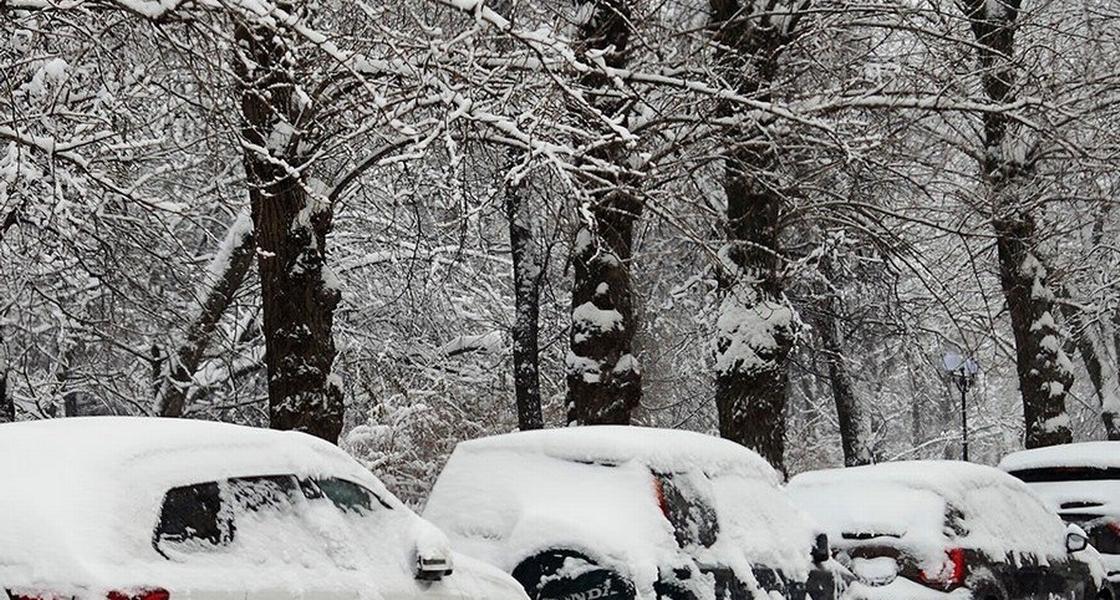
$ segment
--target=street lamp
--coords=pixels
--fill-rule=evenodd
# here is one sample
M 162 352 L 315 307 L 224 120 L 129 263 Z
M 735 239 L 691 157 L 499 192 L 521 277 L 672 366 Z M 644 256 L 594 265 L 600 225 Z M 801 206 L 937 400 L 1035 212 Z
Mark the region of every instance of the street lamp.
M 969 461 L 968 450 L 967 407 L 966 403 L 968 390 L 974 382 L 979 369 L 978 363 L 970 357 L 966 357 L 954 352 L 944 354 L 943 366 L 961 393 L 962 456 L 962 460 Z

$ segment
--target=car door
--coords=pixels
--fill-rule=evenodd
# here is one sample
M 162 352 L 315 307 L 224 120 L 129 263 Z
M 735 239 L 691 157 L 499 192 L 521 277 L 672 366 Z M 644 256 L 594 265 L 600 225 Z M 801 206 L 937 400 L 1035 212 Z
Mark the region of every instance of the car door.
M 172 593 L 172 598 L 184 595 L 205 600 L 245 600 L 249 598 L 269 598 L 275 600 L 300 597 L 328 600 L 352 597 L 352 590 L 338 590 L 332 594 L 321 593 L 316 586 L 306 584 L 325 578 L 309 576 L 306 562 L 297 559 L 306 555 L 306 536 L 291 536 L 300 498 L 292 476 L 263 476 L 197 483 L 173 488 L 165 492 L 152 544 L 159 557 L 145 570 L 159 576 L 153 579 Z
M 454 572 L 437 580 L 418 580 L 415 571 L 418 536 L 427 529 L 435 529 L 405 507 L 396 506 L 361 484 L 343 477 L 324 476 L 306 479 L 304 486 L 318 491 L 307 493 L 319 535 L 328 541 L 326 551 L 340 567 L 360 578 L 359 586 L 367 593 L 375 593 L 390 599 L 447 600 L 461 600 L 463 596 L 461 583 L 468 575 L 459 576 Z

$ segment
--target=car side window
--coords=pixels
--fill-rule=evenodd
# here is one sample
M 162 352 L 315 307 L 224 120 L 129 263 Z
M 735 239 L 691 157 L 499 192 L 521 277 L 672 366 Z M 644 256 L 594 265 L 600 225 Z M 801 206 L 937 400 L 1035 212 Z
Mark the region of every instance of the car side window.
M 359 484 L 343 479 L 332 477 L 314 479 L 315 484 L 322 492 L 336 507 L 345 512 L 367 513 L 372 511 L 376 505 L 391 510 L 391 506 L 374 493 Z
M 299 483 L 293 475 L 243 477 L 171 488 L 165 494 L 153 539 L 155 550 L 169 559 L 169 552 L 192 554 L 202 552 L 211 552 L 231 545 L 238 533 L 237 521 L 247 524 L 246 520 L 272 519 L 296 513 L 297 495 L 302 495 Z
M 231 521 L 223 516 L 220 487 L 216 481 L 173 488 L 165 494 L 159 521 L 154 538 L 154 544 L 161 554 L 168 544 L 181 545 L 221 546 L 229 543 L 232 539 L 233 530 Z
M 296 494 L 300 492 L 296 479 L 291 476 L 260 476 L 229 479 L 228 485 L 233 506 L 236 512 L 257 513 L 268 512 L 289 514 L 295 511 Z

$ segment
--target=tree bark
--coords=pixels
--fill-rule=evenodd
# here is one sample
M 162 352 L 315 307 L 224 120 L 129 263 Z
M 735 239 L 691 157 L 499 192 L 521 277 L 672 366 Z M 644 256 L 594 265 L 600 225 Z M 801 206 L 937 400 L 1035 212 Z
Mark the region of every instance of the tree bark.
M 638 362 L 631 352 L 636 327 L 630 266 L 634 224 L 642 209 L 640 200 L 627 189 L 629 183 L 624 176 L 608 175 L 609 184 L 595 183 L 573 251 L 574 275 L 572 294 L 572 324 L 567 362 L 567 391 L 568 422 L 576 424 L 629 424 L 632 412 L 641 402 L 641 377 Z M 592 5 L 591 18 L 581 26 L 576 50 L 578 55 L 601 52 L 608 67 L 621 68 L 627 64 L 631 9 L 629 0 L 586 0 L 580 3 Z M 597 70 L 583 76 L 581 83 L 588 91 L 589 101 L 598 112 L 613 120 L 625 120 L 627 104 L 603 93 L 611 88 L 612 82 Z M 612 164 L 625 165 L 628 151 L 616 141 L 594 151 L 595 156 Z M 588 127 L 603 127 L 597 116 L 586 114 Z
M 299 146 L 310 124 L 305 122 L 306 94 L 298 91 L 299 64 L 281 35 L 273 29 L 241 23 L 235 33 L 241 97 L 243 161 L 248 180 L 261 287 L 268 384 L 270 427 L 306 432 L 336 443 L 344 421 L 343 394 L 331 371 L 336 352 L 332 335 L 333 317 L 340 295 L 326 261 L 326 239 L 331 227 L 332 210 L 326 199 L 308 189 Z
M 8 392 L 8 372 L 5 370 L 0 372 L 0 423 L 14 422 L 15 418 L 15 409 L 14 402 Z
M 1063 298 L 1058 304 L 1072 334 L 1066 345 L 1070 351 L 1075 351 L 1080 355 L 1100 403 L 1102 422 L 1109 440 L 1120 440 L 1120 374 L 1117 370 L 1118 361 L 1115 346 L 1112 345 L 1113 334 L 1111 322 L 1105 321 L 1094 323 L 1083 310 L 1069 299 L 1068 291 L 1063 289 Z
M 539 372 L 539 307 L 543 265 L 534 234 L 530 211 L 523 193 L 515 185 L 507 189 L 506 205 L 512 260 L 514 290 L 515 316 L 512 333 L 515 397 L 519 430 L 541 429 L 543 425 L 541 406 Z
M 1072 442 L 1069 418 L 1065 410 L 1065 397 L 1074 379 L 1055 319 L 1057 308 L 1046 270 L 1037 252 L 1038 238 L 1036 221 L 1023 196 L 1027 193 L 1034 166 L 1021 141 L 1010 135 L 1011 116 L 1004 112 L 984 112 L 983 117 L 984 155 L 981 161 L 981 173 L 990 200 L 996 239 L 1001 285 L 1008 308 L 1016 347 L 1016 363 L 1023 404 L 1027 447 L 1032 448 Z M 1006 104 L 1014 99 L 1014 41 L 1020 0 L 965 0 L 962 4 L 977 44 L 984 93 L 993 103 Z
M 776 173 L 779 163 L 778 151 L 763 127 L 755 124 L 730 131 L 724 155 L 723 187 L 727 202 L 727 244 L 721 254 L 723 272 L 720 281 L 721 300 L 716 333 L 716 399 L 721 435 L 757 451 L 779 470 L 784 471 L 788 362 L 800 326 L 797 315 L 785 296 L 780 274 L 779 219 L 784 195 Z M 768 0 L 764 7 L 753 7 L 753 0 L 710 0 L 711 16 L 716 65 L 725 82 L 738 93 L 766 102 L 772 100 L 769 88 L 777 76 L 779 55 L 793 38 L 807 1 L 786 2 L 781 8 L 776 0 Z M 732 116 L 737 107 L 722 101 L 717 110 L 719 116 Z M 786 19 L 774 19 L 776 11 L 793 15 Z
M 253 227 L 249 213 L 241 213 L 229 228 L 208 270 L 207 288 L 200 302 L 200 311 L 188 327 L 184 341 L 177 351 L 174 361 L 169 367 L 165 365 L 156 403 L 156 414 L 166 417 L 179 417 L 183 415 L 191 383 L 220 320 L 248 273 L 254 254 Z
M 845 358 L 842 321 L 844 313 L 842 299 L 835 289 L 836 276 L 830 259 L 826 257 L 820 264 L 826 287 L 817 324 L 823 351 L 828 370 L 831 390 L 836 408 L 845 466 L 857 466 L 873 463 L 868 442 L 868 428 L 862 405 L 857 398 L 852 380 Z

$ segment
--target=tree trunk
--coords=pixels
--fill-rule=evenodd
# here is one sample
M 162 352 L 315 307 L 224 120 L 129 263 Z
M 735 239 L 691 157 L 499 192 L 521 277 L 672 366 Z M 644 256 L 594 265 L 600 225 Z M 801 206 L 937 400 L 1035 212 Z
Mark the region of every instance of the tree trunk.
M 821 263 L 822 274 L 826 280 L 826 287 L 817 325 L 828 370 L 830 385 L 836 408 L 845 466 L 857 466 L 873 463 L 868 443 L 868 425 L 861 405 L 856 397 L 851 376 L 844 357 L 844 338 L 842 326 L 843 304 L 839 294 L 832 288 L 836 283 L 830 259 L 826 258 Z
M 640 404 L 641 390 L 640 368 L 631 350 L 636 327 L 630 266 L 634 223 L 642 208 L 640 200 L 626 188 L 629 182 L 616 174 L 608 186 L 596 182 L 585 212 L 585 221 L 577 233 L 574 254 L 574 279 L 572 293 L 572 324 L 568 357 L 567 392 L 568 422 L 578 424 L 629 424 L 632 411 Z M 592 7 L 591 18 L 581 27 L 576 50 L 579 55 L 605 52 L 603 59 L 609 66 L 619 68 L 626 65 L 630 32 L 630 0 L 586 0 Z M 602 73 L 592 72 L 581 78 L 590 102 L 602 115 L 625 122 L 626 104 L 602 92 L 611 89 L 611 81 Z M 612 164 L 625 165 L 628 152 L 617 142 L 595 150 L 595 156 Z M 589 127 L 603 127 L 596 116 L 589 114 L 585 116 Z
M 514 287 L 515 317 L 512 334 L 515 395 L 519 430 L 539 429 L 543 427 L 541 407 L 539 372 L 539 312 L 540 290 L 543 273 L 543 265 L 535 239 L 530 211 L 522 191 L 511 185 L 507 191 L 506 203 L 507 217 L 509 223 Z
M 1114 336 L 1111 323 L 1107 321 L 1095 323 L 1077 306 L 1070 300 L 1068 292 L 1063 290 L 1064 299 L 1060 303 L 1061 310 L 1072 336 L 1066 347 L 1071 351 L 1075 351 L 1080 355 L 1100 403 L 1102 422 L 1109 440 L 1120 440 L 1120 374 L 1117 370 L 1118 361 L 1115 347 L 1110 343 Z
M 778 152 L 763 127 L 755 125 L 730 131 L 724 158 L 723 188 L 727 199 L 727 244 L 721 254 L 723 272 L 720 281 L 721 300 L 716 333 L 716 398 L 721 435 L 757 451 L 779 470 L 784 471 L 788 360 L 797 336 L 800 321 L 785 296 L 780 275 L 779 218 L 784 196 L 776 172 L 779 166 Z M 710 0 L 716 64 L 723 78 L 736 92 L 765 102 L 771 99 L 769 88 L 776 77 L 780 53 L 791 40 L 807 2 L 791 2 L 788 11 L 793 18 L 774 20 L 775 10 L 756 11 L 737 0 Z M 725 101 L 718 108 L 719 116 L 732 116 L 737 108 Z
M 0 423 L 14 422 L 15 418 L 15 411 L 14 402 L 8 392 L 8 374 L 6 370 L 0 371 Z M 0 363 L 0 367 L 3 367 L 2 363 Z
M 300 430 L 336 443 L 343 424 L 343 394 L 331 371 L 336 352 L 332 336 L 333 316 L 340 297 L 334 277 L 326 265 L 326 238 L 331 226 L 331 205 L 319 194 L 311 192 L 307 185 L 300 148 L 305 128 L 305 92 L 297 93 L 299 65 L 282 37 L 275 30 L 241 23 L 235 32 L 241 90 L 242 139 L 244 168 L 250 185 L 250 200 L 261 287 L 271 428 Z
M 1038 238 L 1035 219 L 1023 197 L 1028 191 L 1034 167 L 1021 141 L 1010 135 L 1011 117 L 1004 112 L 984 112 L 984 153 L 981 169 L 991 204 L 998 256 L 1001 285 L 1008 308 L 1016 346 L 1016 364 L 1023 403 L 1026 434 L 1025 446 L 1031 448 L 1072 442 L 1069 418 L 1065 410 L 1065 396 L 1074 380 L 1054 317 L 1057 309 L 1046 271 L 1037 253 Z M 977 43 L 983 88 L 988 99 L 996 104 L 1013 101 L 1014 67 L 1012 58 L 1019 0 L 967 0 L 962 3 Z
M 162 380 L 156 402 L 157 415 L 166 417 L 182 417 L 191 383 L 220 320 L 246 277 L 254 257 L 253 228 L 250 214 L 241 212 L 227 231 L 222 243 L 211 262 L 208 271 L 207 287 L 200 301 L 200 311 L 190 324 L 183 344 L 179 347 L 173 364 L 162 372 Z

